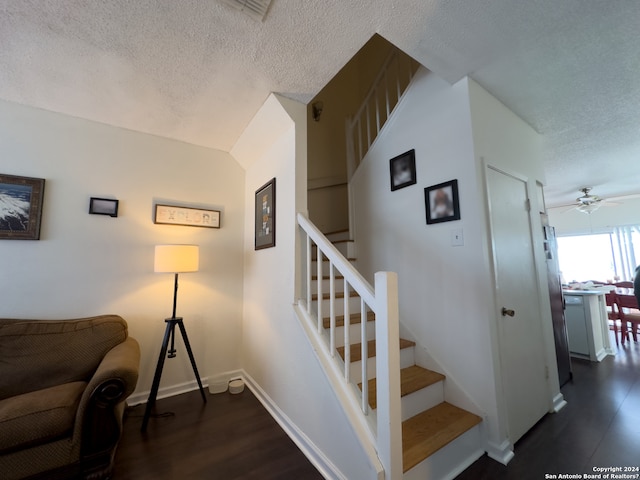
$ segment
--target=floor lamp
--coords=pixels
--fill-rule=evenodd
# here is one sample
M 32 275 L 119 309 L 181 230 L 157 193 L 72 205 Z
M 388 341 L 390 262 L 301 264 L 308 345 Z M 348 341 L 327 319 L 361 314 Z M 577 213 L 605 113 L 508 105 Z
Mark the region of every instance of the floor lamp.
M 155 273 L 174 273 L 174 291 L 172 317 L 165 319 L 166 328 L 151 390 L 147 403 L 142 424 L 141 431 L 145 432 L 151 411 L 155 403 L 164 364 L 165 358 L 172 358 L 176 357 L 175 340 L 175 329 L 177 324 L 181 334 L 198 384 L 203 401 L 207 401 L 184 325 L 182 317 L 176 317 L 176 311 L 179 273 L 194 272 L 198 271 L 199 261 L 199 247 L 195 245 L 156 245 L 155 250 L 154 269 Z

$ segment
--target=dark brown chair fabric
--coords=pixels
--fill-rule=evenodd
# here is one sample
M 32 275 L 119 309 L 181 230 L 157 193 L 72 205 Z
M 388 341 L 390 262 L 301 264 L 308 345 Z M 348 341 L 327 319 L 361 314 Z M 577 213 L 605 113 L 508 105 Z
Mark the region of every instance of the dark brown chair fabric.
M 0 319 L 0 466 L 1 478 L 9 480 L 25 478 L 97 478 L 109 476 L 116 446 L 120 436 L 125 399 L 134 391 L 137 382 L 140 352 L 137 342 L 128 336 L 127 323 L 120 317 L 112 314 L 84 319 L 56 321 Z

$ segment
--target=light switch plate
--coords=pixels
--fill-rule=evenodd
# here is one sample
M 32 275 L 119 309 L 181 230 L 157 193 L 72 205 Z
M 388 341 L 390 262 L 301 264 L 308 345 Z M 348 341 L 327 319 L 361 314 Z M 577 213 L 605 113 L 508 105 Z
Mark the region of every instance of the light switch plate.
M 464 241 L 463 230 L 462 228 L 451 229 L 451 245 L 454 246 L 462 246 L 464 245 Z

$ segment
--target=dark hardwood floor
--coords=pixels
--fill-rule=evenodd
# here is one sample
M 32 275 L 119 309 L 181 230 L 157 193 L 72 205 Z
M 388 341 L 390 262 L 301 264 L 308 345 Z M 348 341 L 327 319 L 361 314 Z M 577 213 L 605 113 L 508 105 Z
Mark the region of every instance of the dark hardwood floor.
M 140 432 L 144 404 L 132 408 L 125 422 L 124 433 L 116 454 L 114 480 L 177 479 L 303 479 L 322 479 L 319 474 L 247 388 L 241 395 L 207 395 L 208 403 L 204 406 L 198 391 L 157 401 L 156 412 L 175 412 L 175 416 L 151 418 L 146 435 Z M 600 364 L 572 359 L 574 380 L 563 387 L 562 392 L 569 405 L 556 414 L 549 414 L 515 445 L 515 457 L 506 467 L 484 456 L 458 476 L 458 480 L 541 480 L 548 474 L 594 474 L 592 467 L 640 467 L 640 343 L 630 342 L 627 346 L 618 348 L 617 357 L 607 357 Z
M 640 467 L 640 344 L 631 341 L 624 347 L 619 347 L 615 357 L 606 357 L 600 364 L 572 359 L 573 379 L 561 389 L 568 405 L 556 414 L 548 414 L 515 445 L 515 457 L 506 467 L 484 456 L 458 476 L 456 480 L 540 480 L 545 478 L 545 474 L 594 474 L 593 467 Z M 626 472 L 633 476 L 625 478 L 640 478 L 640 471 Z M 612 346 L 616 347 L 612 336 Z
M 172 416 L 150 418 L 146 433 L 140 433 L 144 404 L 129 409 L 125 420 L 123 436 L 116 452 L 113 480 L 206 479 L 258 479 L 262 480 L 279 479 L 319 479 L 323 478 L 279 426 L 250 391 L 246 387 L 243 393 L 236 395 L 227 393 L 211 395 L 207 392 L 207 404 L 203 403 L 198 391 L 156 401 L 156 413 L 173 412 Z

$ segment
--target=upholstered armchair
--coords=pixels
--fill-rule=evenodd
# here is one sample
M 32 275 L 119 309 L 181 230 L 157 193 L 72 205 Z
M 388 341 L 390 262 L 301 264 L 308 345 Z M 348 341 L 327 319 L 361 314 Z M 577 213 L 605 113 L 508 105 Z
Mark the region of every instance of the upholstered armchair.
M 27 478 L 57 479 L 80 478 L 108 478 L 111 472 L 115 450 L 121 434 L 125 400 L 133 391 L 137 383 L 140 353 L 138 343 L 128 335 L 127 323 L 120 317 L 112 314 L 84 319 L 55 321 L 45 320 L 14 320 L 0 319 L 0 478 L 7 480 Z

